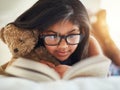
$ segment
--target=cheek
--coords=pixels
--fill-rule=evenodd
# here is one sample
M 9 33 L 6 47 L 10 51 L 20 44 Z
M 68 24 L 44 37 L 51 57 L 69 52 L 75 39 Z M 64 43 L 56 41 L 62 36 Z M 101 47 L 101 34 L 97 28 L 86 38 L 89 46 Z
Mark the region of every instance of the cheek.
M 57 47 L 55 46 L 46 46 L 48 45 L 45 46 L 49 53 L 50 52 L 52 55 L 57 49 Z M 70 51 L 70 53 L 73 53 L 76 49 L 78 45 L 71 45 L 68 47 L 68 51 Z
M 56 49 L 56 46 L 46 46 L 48 45 L 45 46 L 49 53 L 50 52 L 52 55 Z
M 70 45 L 71 51 L 72 54 L 76 49 L 78 45 L 72 45 L 71 47 Z

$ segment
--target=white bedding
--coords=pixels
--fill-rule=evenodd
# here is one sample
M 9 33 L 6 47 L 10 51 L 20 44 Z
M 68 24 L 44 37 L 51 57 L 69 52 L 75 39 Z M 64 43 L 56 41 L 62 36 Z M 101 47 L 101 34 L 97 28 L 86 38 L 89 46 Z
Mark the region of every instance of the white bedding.
M 120 77 L 116 77 L 102 78 L 79 78 L 69 81 L 65 81 L 59 80 L 61 81 L 48 82 L 44 82 L 38 83 L 31 81 L 23 79 L 18 78 L 2 77 L 1 75 L 0 80 L 0 90 L 120 90 Z

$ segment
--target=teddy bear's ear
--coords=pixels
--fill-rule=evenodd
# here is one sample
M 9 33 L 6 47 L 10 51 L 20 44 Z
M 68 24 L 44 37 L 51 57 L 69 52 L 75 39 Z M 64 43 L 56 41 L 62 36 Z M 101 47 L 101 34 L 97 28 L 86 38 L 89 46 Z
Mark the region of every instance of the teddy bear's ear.
M 0 31 L 0 38 L 5 44 L 4 35 L 4 29 L 3 27 Z
M 32 30 L 34 35 L 33 35 L 36 39 L 38 42 L 39 31 L 37 30 Z
M 33 50 L 36 45 L 38 41 L 38 36 L 39 32 L 38 31 L 33 29 L 33 30 L 19 28 L 12 24 L 9 24 L 3 28 L 1 32 L 1 37 L 5 43 L 6 43 L 9 49 L 13 56 L 14 57 L 18 57 L 23 56 L 29 53 Z

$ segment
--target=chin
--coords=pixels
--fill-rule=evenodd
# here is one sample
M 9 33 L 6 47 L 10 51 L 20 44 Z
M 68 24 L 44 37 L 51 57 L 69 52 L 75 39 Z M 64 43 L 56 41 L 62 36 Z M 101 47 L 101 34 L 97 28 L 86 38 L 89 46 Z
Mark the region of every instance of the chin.
M 60 61 L 64 61 L 68 59 L 68 57 L 66 58 L 56 58 Z

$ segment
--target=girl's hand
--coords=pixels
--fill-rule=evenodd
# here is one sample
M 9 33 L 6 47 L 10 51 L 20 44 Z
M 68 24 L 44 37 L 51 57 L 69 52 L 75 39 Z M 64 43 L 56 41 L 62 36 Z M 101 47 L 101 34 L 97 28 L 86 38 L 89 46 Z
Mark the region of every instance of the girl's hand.
M 55 65 L 52 63 L 48 61 L 42 60 L 39 62 L 47 65 L 52 68 L 55 68 Z
M 49 66 L 50 67 L 56 70 L 56 72 L 61 76 L 59 77 L 63 77 L 64 74 L 69 68 L 70 70 L 71 66 L 65 65 L 60 65 L 56 66 L 52 63 L 48 61 L 42 60 L 39 62 Z
M 54 68 L 58 73 L 62 78 L 64 74 L 69 68 L 70 70 L 71 66 L 65 65 L 59 65 Z

